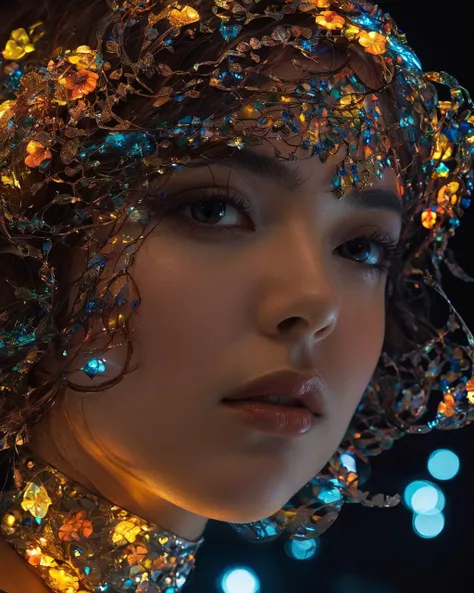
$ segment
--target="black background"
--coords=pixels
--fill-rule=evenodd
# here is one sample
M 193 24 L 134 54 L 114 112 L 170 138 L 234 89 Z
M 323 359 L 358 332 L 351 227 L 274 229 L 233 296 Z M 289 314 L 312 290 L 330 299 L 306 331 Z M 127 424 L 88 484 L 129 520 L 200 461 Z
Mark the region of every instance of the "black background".
M 474 468 L 472 456 L 474 425 L 460 430 L 407 437 L 394 445 L 393 449 L 372 460 L 372 475 L 367 486 L 373 492 L 402 493 L 406 485 L 414 479 L 430 479 L 426 467 L 427 458 L 434 449 L 445 447 L 455 451 L 461 459 L 461 470 L 453 480 L 440 484 L 446 497 L 446 526 L 439 536 L 430 540 L 420 539 L 412 529 L 412 515 L 403 505 L 390 509 L 370 509 L 355 505 L 345 505 L 337 521 L 321 538 L 319 552 L 313 560 L 303 562 L 290 559 L 284 551 L 284 538 L 263 545 L 246 543 L 226 524 L 210 521 L 205 534 L 205 542 L 198 553 L 196 569 L 185 593 L 218 593 L 218 580 L 226 570 L 238 566 L 252 568 L 260 579 L 262 593 L 395 593 L 436 592 L 462 593 L 474 590 L 470 578 L 474 565 L 473 529 L 474 525 L 474 498 L 471 488 L 471 474 Z M 447 70 L 474 93 L 472 67 L 472 5 L 470 1 L 434 4 L 426 1 L 412 0 L 403 2 L 379 2 L 381 6 L 392 14 L 421 59 L 425 70 Z M 470 260 L 474 249 L 474 205 L 468 212 L 452 244 L 459 262 L 469 274 L 474 275 L 474 263 Z M 446 276 L 445 289 L 470 328 L 474 330 L 474 286 Z
M 284 538 L 263 545 L 246 543 L 228 525 L 211 521 L 205 533 L 206 540 L 198 555 L 196 571 L 186 589 L 186 593 L 213 593 L 219 591 L 217 584 L 220 577 L 228 569 L 241 566 L 251 568 L 260 577 L 261 593 L 408 593 L 443 592 L 456 593 L 473 592 L 472 576 L 474 569 L 474 497 L 472 489 L 474 425 L 461 430 L 437 432 L 422 436 L 410 436 L 398 442 L 391 451 L 371 460 L 372 473 L 368 486 L 372 492 L 402 493 L 407 484 L 416 479 L 432 479 L 425 468 L 429 453 L 438 448 L 448 448 L 457 453 L 461 462 L 460 472 L 452 481 L 439 483 L 446 497 L 445 528 L 437 538 L 426 540 L 416 535 L 412 527 L 412 515 L 402 504 L 393 509 L 371 509 L 355 505 L 345 505 L 334 525 L 321 537 L 319 552 L 314 559 L 302 562 L 289 559 L 284 550 Z M 472 62 L 473 24 L 474 11 L 470 2 L 439 3 L 413 0 L 401 2 L 379 2 L 380 6 L 389 11 L 421 59 L 425 70 L 448 71 L 474 94 L 474 79 Z M 451 243 L 459 263 L 469 274 L 474 275 L 474 205 L 466 215 L 456 237 Z M 446 275 L 445 289 L 470 328 L 474 329 L 474 286 Z

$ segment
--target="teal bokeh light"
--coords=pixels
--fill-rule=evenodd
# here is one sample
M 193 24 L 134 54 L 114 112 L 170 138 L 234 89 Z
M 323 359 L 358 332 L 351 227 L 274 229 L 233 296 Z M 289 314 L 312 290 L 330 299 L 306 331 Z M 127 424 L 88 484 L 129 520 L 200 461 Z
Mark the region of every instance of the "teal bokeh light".
M 433 477 L 438 480 L 449 480 L 456 476 L 459 471 L 460 465 L 459 457 L 453 452 L 447 449 L 440 449 L 433 452 L 430 456 L 427 462 L 428 470 Z
M 431 539 L 438 536 L 443 531 L 445 523 L 445 518 L 442 512 L 430 515 L 425 515 L 415 514 L 413 518 L 413 529 L 417 535 L 425 539 Z

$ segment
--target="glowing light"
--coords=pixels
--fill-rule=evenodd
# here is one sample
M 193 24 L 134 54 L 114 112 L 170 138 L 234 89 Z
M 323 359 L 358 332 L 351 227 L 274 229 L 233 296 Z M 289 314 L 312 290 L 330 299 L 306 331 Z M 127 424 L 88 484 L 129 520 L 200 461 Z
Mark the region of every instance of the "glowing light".
M 357 471 L 355 458 L 351 455 L 347 453 L 343 453 L 340 457 L 341 464 L 345 467 L 348 471 L 356 473 L 356 471 Z
M 403 499 L 404 504 L 411 510 L 411 501 L 413 496 L 418 489 L 422 487 L 427 485 L 429 483 L 426 481 L 418 480 L 410 483 L 405 489 Z
M 94 377 L 98 373 L 104 373 L 106 369 L 105 361 L 102 359 L 91 359 L 85 366 L 80 369 L 90 377 Z
M 413 518 L 413 529 L 417 535 L 425 539 L 430 539 L 439 535 L 444 528 L 445 520 L 443 513 L 440 512 L 433 515 L 425 515 L 415 514 Z
M 406 488 L 404 494 L 404 504 L 416 514 L 432 515 L 437 514 L 443 510 L 445 506 L 445 496 L 438 486 L 428 481 L 418 481 L 411 482 Z
M 259 593 L 260 589 L 259 579 L 252 571 L 246 568 L 236 568 L 238 569 L 233 569 L 227 572 L 222 579 L 221 586 L 222 593 Z
M 309 560 L 314 558 L 319 549 L 319 541 L 314 539 L 310 539 L 306 540 L 288 540 L 285 545 L 285 550 L 288 555 L 293 559 L 302 561 Z
M 196 22 L 200 20 L 200 15 L 195 9 L 190 6 L 184 6 L 181 10 L 173 9 L 168 16 L 170 24 L 174 26 L 181 26 L 190 24 Z
M 426 515 L 432 515 L 441 512 L 445 506 L 445 498 L 440 488 L 433 484 L 428 484 L 418 489 L 413 495 L 411 501 L 411 507 L 414 513 Z
M 435 225 L 437 217 L 436 218 L 436 213 L 433 212 L 429 210 L 427 210 L 422 213 L 422 224 L 425 228 L 430 229 Z
M 449 480 L 456 476 L 459 470 L 460 464 L 459 457 L 452 451 L 445 449 L 440 449 L 433 452 L 430 456 L 427 464 L 429 473 L 436 479 L 441 480 Z

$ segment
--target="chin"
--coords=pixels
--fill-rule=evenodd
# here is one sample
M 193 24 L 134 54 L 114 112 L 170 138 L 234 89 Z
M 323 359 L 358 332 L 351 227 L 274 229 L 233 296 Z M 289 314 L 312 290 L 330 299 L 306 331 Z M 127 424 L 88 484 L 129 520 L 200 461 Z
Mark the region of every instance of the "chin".
M 275 505 L 253 506 L 244 505 L 240 507 L 237 505 L 228 505 L 220 506 L 220 508 L 213 508 L 212 511 L 207 513 L 206 516 L 210 519 L 230 523 L 250 523 L 260 521 L 271 516 L 280 510 L 285 505 L 287 501 L 283 502 L 285 503 Z

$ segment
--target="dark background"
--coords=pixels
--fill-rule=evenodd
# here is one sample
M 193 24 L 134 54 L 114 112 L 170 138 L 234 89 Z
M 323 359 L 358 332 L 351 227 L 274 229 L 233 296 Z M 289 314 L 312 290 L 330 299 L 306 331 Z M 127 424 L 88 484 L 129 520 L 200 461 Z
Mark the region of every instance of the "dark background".
M 402 493 L 406 485 L 416 479 L 432 479 L 425 468 L 429 454 L 437 448 L 449 448 L 460 457 L 461 467 L 457 476 L 450 481 L 439 483 L 446 497 L 445 517 L 446 523 L 443 532 L 434 539 L 421 539 L 412 529 L 412 514 L 402 504 L 393 509 L 371 509 L 356 505 L 345 505 L 334 525 L 321 537 L 319 551 L 314 559 L 302 562 L 290 559 L 284 551 L 284 536 L 274 542 L 260 545 L 245 542 L 228 525 L 211 521 L 205 533 L 206 540 L 198 555 L 197 568 L 185 593 L 218 593 L 217 582 L 225 571 L 234 567 L 248 567 L 257 574 L 261 584 L 261 593 L 461 593 L 474 591 L 471 575 L 474 571 L 474 497 L 472 489 L 474 424 L 461 430 L 437 432 L 422 436 L 410 436 L 398 442 L 391 451 L 371 460 L 372 474 L 367 486 L 373 492 Z M 394 18 L 421 59 L 425 70 L 445 70 L 454 76 L 474 94 L 474 79 L 472 63 L 473 25 L 474 10 L 472 2 L 435 3 L 424 0 L 412 0 L 400 2 L 379 2 Z M 465 217 L 456 237 L 451 243 L 459 263 L 469 274 L 474 275 L 474 205 Z M 470 328 L 474 330 L 474 286 L 446 275 L 445 289 Z
M 402 493 L 407 484 L 416 479 L 431 479 L 425 466 L 429 455 L 436 448 L 448 448 L 457 453 L 461 462 L 460 472 L 453 480 L 440 484 L 446 498 L 445 516 L 446 524 L 442 533 L 434 539 L 426 540 L 416 535 L 412 527 L 412 515 L 402 504 L 393 509 L 370 509 L 357 505 L 345 505 L 337 521 L 321 538 L 317 555 L 314 559 L 302 562 L 289 559 L 284 550 L 284 536 L 274 542 L 261 545 L 247 543 L 236 534 L 229 525 L 213 521 L 209 523 L 193 577 L 185 589 L 186 593 L 218 593 L 218 580 L 228 568 L 248 567 L 258 575 L 261 585 L 260 593 L 415 593 L 436 592 L 462 593 L 474 590 L 470 578 L 474 565 L 472 535 L 474 524 L 474 496 L 471 489 L 471 474 L 474 468 L 473 456 L 474 424 L 461 430 L 407 437 L 395 445 L 393 449 L 372 460 L 372 475 L 367 485 L 373 493 L 382 492 L 387 494 Z M 425 70 L 447 70 L 474 93 L 474 77 L 472 73 L 472 19 L 474 11 L 470 1 L 435 4 L 425 0 L 412 0 L 401 2 L 379 2 L 406 33 L 410 44 L 421 58 Z M 474 248 L 474 206 L 471 206 L 452 245 L 458 261 L 469 274 L 474 275 L 474 264 L 471 259 Z M 445 289 L 470 328 L 474 330 L 474 286 L 446 275 Z

